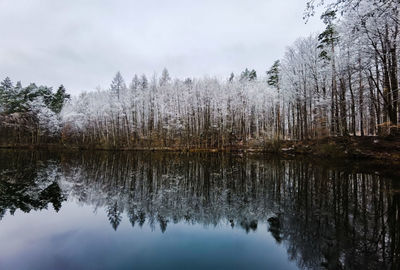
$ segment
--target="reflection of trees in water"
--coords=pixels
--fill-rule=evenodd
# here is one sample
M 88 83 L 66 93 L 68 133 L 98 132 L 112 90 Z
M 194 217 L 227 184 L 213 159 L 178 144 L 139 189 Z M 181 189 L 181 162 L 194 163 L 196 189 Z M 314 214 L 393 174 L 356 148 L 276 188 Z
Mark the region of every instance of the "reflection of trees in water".
M 38 196 L 35 192 L 39 190 L 43 197 L 39 209 L 50 202 L 60 206 L 63 199 L 61 189 L 79 202 L 105 208 L 112 227 L 116 230 L 125 212 L 132 226 L 142 226 L 147 222 L 153 229 L 158 225 L 163 233 L 169 224 L 183 221 L 193 224 L 216 225 L 222 222 L 234 227 L 241 227 L 247 231 L 256 230 L 260 224 L 268 224 L 271 235 L 286 247 L 290 258 L 297 261 L 298 265 L 305 268 L 372 268 L 395 268 L 399 266 L 400 242 L 399 216 L 400 194 L 392 191 L 400 184 L 372 173 L 361 173 L 347 169 L 334 169 L 305 162 L 268 160 L 258 158 L 217 155 L 186 155 L 139 153 L 131 154 L 120 153 L 111 155 L 101 154 L 84 155 L 77 158 L 63 157 L 60 167 L 53 163 L 34 166 L 35 160 L 27 161 L 32 166 L 32 171 L 21 184 L 30 187 L 18 188 L 33 191 L 18 201 L 27 201 L 30 195 Z M 28 202 L 21 205 L 0 199 L 0 214 L 7 209 L 25 208 Z M 1 182 L 0 191 L 7 196 L 15 192 L 6 187 L 15 185 L 10 176 L 9 181 Z M 57 182 L 59 175 L 63 181 Z M 20 175 L 14 179 L 25 178 Z M 44 182 L 43 189 L 38 189 Z
M 277 193 L 282 199 L 280 205 L 282 212 L 281 219 L 283 237 L 288 246 L 288 252 L 291 257 L 296 258 L 302 267 L 318 267 L 322 265 L 330 269 L 366 267 L 373 269 L 389 267 L 391 261 L 395 260 L 399 267 L 399 205 L 399 194 L 390 193 L 393 183 L 376 175 L 370 175 L 326 169 L 303 163 L 291 163 L 286 166 L 288 173 L 286 178 L 279 183 L 280 187 Z
M 257 176 L 255 168 L 263 165 L 257 161 L 250 163 L 243 159 L 220 157 L 215 156 L 205 159 L 200 156 L 187 158 L 178 158 L 174 155 L 161 156 L 151 155 L 121 155 L 112 157 L 84 159 L 75 165 L 69 164 L 65 169 L 67 173 L 67 178 L 74 182 L 72 193 L 80 201 L 89 202 L 98 206 L 106 206 L 109 212 L 110 221 L 118 212 L 125 211 L 132 224 L 143 224 L 146 219 L 153 228 L 157 223 L 165 231 L 169 222 L 176 223 L 183 220 L 190 223 L 199 223 L 207 225 L 216 225 L 221 222 L 229 222 L 234 226 L 241 226 L 248 231 L 257 229 L 257 219 L 265 219 L 271 215 L 272 205 L 267 204 L 265 197 L 268 187 L 256 181 L 262 180 L 267 183 L 266 178 Z
M 304 162 L 267 160 L 216 155 L 179 157 L 175 155 L 161 155 L 149 154 L 131 155 L 121 154 L 84 159 L 71 168 L 79 168 L 81 177 L 71 176 L 79 188 L 73 190 L 74 196 L 100 206 L 107 205 L 110 210 L 119 209 L 117 213 L 126 212 L 132 225 L 143 224 L 146 220 L 154 228 L 156 222 L 164 232 L 170 222 L 175 223 L 183 220 L 187 222 L 214 225 L 223 222 L 242 227 L 247 231 L 256 230 L 258 224 L 268 222 L 269 230 L 278 243 L 282 242 L 286 245 L 289 255 L 303 267 L 352 268 L 367 266 L 371 268 L 388 268 L 394 260 L 397 266 L 399 262 L 399 194 L 392 192 L 395 183 L 378 175 L 353 172 L 345 169 L 333 169 Z M 91 187 L 82 191 L 81 186 Z
M 18 208 L 24 212 L 30 212 L 32 209 L 35 210 L 47 209 L 48 205 L 51 203 L 54 209 L 58 212 L 61 207 L 62 202 L 65 198 L 58 184 L 59 172 L 59 167 L 51 160 L 43 162 L 38 159 L 37 153 L 29 152 L 2 152 L 0 155 L 0 221 L 8 210 L 13 215 Z

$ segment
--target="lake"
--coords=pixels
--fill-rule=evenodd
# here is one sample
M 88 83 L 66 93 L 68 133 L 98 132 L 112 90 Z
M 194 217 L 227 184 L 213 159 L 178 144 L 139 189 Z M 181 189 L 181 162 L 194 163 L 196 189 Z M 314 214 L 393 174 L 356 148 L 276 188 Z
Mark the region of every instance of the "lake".
M 380 164 L 298 159 L 289 160 L 260 155 L 218 154 L 183 154 L 140 152 L 115 152 L 50 153 L 30 151 L 1 151 L 0 152 L 0 269 L 36 270 L 61 269 L 357 269 L 400 269 L 400 182 L 397 168 Z

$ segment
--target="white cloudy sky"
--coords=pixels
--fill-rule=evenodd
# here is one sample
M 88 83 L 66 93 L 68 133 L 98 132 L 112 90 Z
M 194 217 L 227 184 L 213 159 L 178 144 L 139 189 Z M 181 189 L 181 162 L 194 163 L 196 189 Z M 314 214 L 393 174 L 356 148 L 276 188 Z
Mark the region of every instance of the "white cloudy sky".
M 163 67 L 167 67 L 173 77 L 195 77 L 207 75 L 227 78 L 231 72 L 238 73 L 247 67 L 256 69 L 260 76 L 274 61 L 282 57 L 286 46 L 290 45 L 296 38 L 320 31 L 324 27 L 318 18 L 314 18 L 306 25 L 302 19 L 306 0 L 119 0 L 0 0 L 0 79 L 9 76 L 15 81 L 20 79 L 23 84 L 34 82 L 55 87 L 61 83 L 65 85 L 69 92 L 76 93 L 86 90 L 92 90 L 97 86 L 108 87 L 113 76 L 119 69 L 128 83 L 134 73 L 151 75 L 155 72 L 159 74 Z

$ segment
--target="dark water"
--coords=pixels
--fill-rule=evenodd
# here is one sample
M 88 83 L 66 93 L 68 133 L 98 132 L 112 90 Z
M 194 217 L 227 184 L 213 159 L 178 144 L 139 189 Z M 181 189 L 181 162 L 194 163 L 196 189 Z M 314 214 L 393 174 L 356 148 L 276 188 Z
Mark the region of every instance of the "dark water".
M 0 151 L 0 269 L 36 270 L 59 269 L 357 269 L 400 269 L 400 182 L 395 167 L 387 169 L 371 164 L 326 164 L 301 160 L 278 160 L 265 157 L 212 154 L 187 155 L 144 153 L 115 153 L 51 154 L 17 151 Z

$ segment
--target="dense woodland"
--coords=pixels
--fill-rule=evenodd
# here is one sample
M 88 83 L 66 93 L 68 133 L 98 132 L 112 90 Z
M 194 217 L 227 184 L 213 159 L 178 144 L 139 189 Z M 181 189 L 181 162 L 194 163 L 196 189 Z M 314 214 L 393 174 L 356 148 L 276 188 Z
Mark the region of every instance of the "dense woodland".
M 54 92 L 52 88 L 44 86 L 38 86 L 33 83 L 24 88 L 20 81 L 14 85 L 12 81 L 8 77 L 0 83 L 0 142 L 5 143 L 15 142 L 29 144 L 38 144 L 42 142 L 57 141 L 63 126 L 61 120 L 60 113 L 66 101 L 70 96 L 62 85 Z
M 260 146 L 271 140 L 302 140 L 333 136 L 389 135 L 399 133 L 399 105 L 399 14 L 400 4 L 398 0 L 345 0 L 325 4 L 312 1 L 307 3 L 305 20 L 314 15 L 315 7 L 322 5 L 324 10 L 321 18 L 326 26 L 321 33 L 299 38 L 296 42 L 287 48 L 284 57 L 276 62 L 261 76 L 254 70 L 245 69 L 241 74 L 231 74 L 227 79 L 207 78 L 171 79 L 167 69 L 159 76 L 134 75 L 132 81 L 126 83 L 121 74 L 117 73 L 109 88 L 83 93 L 78 97 L 69 98 L 62 86 L 55 94 L 49 87 L 38 87 L 33 84 L 23 88 L 18 82 L 15 86 L 8 77 L 0 85 L 1 135 L 4 140 L 26 143 L 59 142 L 81 145 L 97 145 L 117 148 L 152 147 L 221 148 L 237 146 Z

